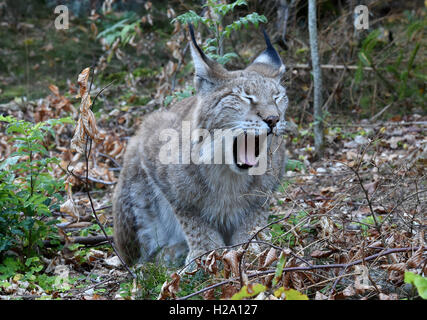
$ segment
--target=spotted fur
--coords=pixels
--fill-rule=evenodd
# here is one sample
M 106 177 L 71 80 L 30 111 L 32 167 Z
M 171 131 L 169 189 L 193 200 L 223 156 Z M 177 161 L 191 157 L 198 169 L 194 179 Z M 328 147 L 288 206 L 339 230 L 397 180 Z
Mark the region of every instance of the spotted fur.
M 115 242 L 121 254 L 128 264 L 152 260 L 160 256 L 171 263 L 178 262 L 180 257 L 186 257 L 188 261 L 202 253 L 221 246 L 239 243 L 247 240 L 256 229 L 264 224 L 268 215 L 267 201 L 283 176 L 286 158 L 282 136 L 286 124 L 285 113 L 288 103 L 285 89 L 280 83 L 284 68 L 277 53 L 268 41 L 266 50 L 246 69 L 238 71 L 229 71 L 207 57 L 192 39 L 191 48 L 195 69 L 196 95 L 179 102 L 167 110 L 162 110 L 146 116 L 138 132 L 129 142 L 125 156 L 123 167 L 113 199 Z M 171 128 L 180 133 L 183 121 L 188 121 L 192 128 L 203 128 L 211 132 L 216 129 L 238 128 L 243 129 L 268 129 L 265 119 L 276 115 L 279 119 L 268 138 L 268 150 L 269 154 L 266 173 L 262 175 L 251 175 L 232 164 L 162 164 L 159 158 L 161 144 L 159 137 L 162 130 Z

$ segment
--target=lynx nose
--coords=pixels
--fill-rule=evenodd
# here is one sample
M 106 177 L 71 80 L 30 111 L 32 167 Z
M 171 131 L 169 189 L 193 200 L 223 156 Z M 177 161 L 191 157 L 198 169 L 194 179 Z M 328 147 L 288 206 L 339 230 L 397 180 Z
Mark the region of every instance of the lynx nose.
M 272 129 L 276 126 L 276 125 L 279 120 L 279 117 L 277 116 L 268 116 L 264 121 L 267 123 L 271 130 Z

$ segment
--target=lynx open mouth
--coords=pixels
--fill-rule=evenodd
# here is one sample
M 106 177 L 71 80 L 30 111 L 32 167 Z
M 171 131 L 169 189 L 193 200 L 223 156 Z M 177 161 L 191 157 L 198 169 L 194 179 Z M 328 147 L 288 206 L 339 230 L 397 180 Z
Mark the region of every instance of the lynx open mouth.
M 258 164 L 259 157 L 262 146 L 266 139 L 266 136 L 262 136 L 258 135 L 244 133 L 239 136 L 234 138 L 233 145 L 233 156 L 234 162 L 239 169 L 244 170 L 250 169 Z

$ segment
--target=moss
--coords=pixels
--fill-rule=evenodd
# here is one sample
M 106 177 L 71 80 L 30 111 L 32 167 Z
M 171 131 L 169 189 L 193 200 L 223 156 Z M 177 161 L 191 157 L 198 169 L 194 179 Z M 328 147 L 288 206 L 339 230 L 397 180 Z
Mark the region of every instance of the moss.
M 158 74 L 159 72 L 159 70 L 152 69 L 143 67 L 141 67 L 133 70 L 132 74 L 136 77 L 152 77 Z
M 125 71 L 122 71 L 118 72 L 106 74 L 101 75 L 100 79 L 101 81 L 110 82 L 114 81 L 118 82 L 116 83 L 123 82 L 125 78 L 128 73 Z

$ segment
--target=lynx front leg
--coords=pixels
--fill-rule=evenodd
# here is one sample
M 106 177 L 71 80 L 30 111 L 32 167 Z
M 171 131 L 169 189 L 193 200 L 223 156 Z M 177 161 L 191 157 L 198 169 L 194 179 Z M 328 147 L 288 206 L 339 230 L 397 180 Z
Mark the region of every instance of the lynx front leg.
M 187 243 L 189 247 L 189 252 L 186 259 L 186 264 L 190 262 L 193 259 L 210 250 L 212 250 L 225 245 L 223 237 L 213 226 L 209 225 L 207 221 L 198 216 L 195 216 L 187 213 L 183 214 L 182 213 L 177 215 L 177 217 L 180 223 L 186 238 Z

